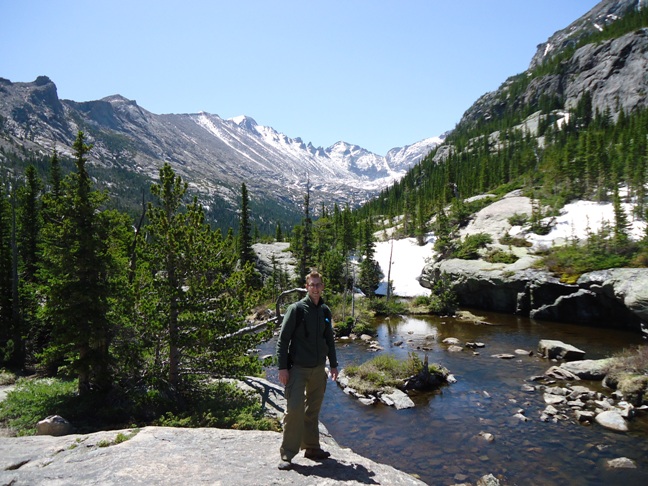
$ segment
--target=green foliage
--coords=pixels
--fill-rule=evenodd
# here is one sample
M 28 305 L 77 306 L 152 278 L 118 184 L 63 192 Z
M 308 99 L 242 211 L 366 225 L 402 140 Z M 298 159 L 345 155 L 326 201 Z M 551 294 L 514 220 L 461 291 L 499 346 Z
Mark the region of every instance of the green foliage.
M 0 386 L 5 386 L 13 384 L 16 382 L 17 378 L 16 374 L 7 370 L 3 369 L 0 369 Z
M 9 392 L 5 400 L 0 403 L 0 420 L 13 430 L 19 435 L 33 435 L 36 430 L 36 426 L 38 422 L 48 416 L 58 414 L 64 416 L 70 420 L 70 408 L 75 398 L 78 385 L 75 381 L 65 381 L 54 379 L 44 379 L 34 380 L 21 378 L 17 381 L 15 389 Z
M 479 250 L 485 248 L 488 244 L 492 243 L 492 237 L 486 233 L 476 233 L 478 234 L 467 235 L 458 247 L 452 256 L 455 258 L 471 260 L 478 259 L 480 256 Z
M 250 265 L 254 263 L 255 256 L 252 247 L 251 227 L 249 209 L 249 197 L 246 185 L 243 183 L 241 187 L 241 211 L 239 223 L 239 239 L 238 243 L 239 257 L 241 266 Z
M 375 315 L 384 316 L 388 316 L 402 314 L 406 313 L 407 307 L 404 303 L 397 299 L 393 299 L 388 300 L 383 298 L 375 298 L 370 300 L 369 304 L 369 308 Z
M 360 319 L 358 319 L 354 324 L 351 330 L 351 332 L 359 336 L 364 334 L 372 336 L 376 336 L 376 329 L 370 323 Z
M 630 262 L 629 256 L 614 250 L 610 247 L 606 245 L 600 246 L 594 243 L 590 244 L 581 245 L 576 242 L 571 244 L 552 248 L 547 255 L 543 257 L 542 262 L 550 271 L 558 275 L 563 275 L 565 280 L 572 276 L 577 276 L 587 272 L 627 266 Z
M 511 264 L 517 262 L 518 258 L 515 254 L 511 252 L 507 252 L 501 249 L 493 249 L 486 254 L 484 258 L 487 261 L 491 263 L 498 263 Z
M 335 331 L 336 337 L 346 336 L 350 335 L 352 331 L 356 321 L 352 316 L 348 316 L 344 321 L 339 321 L 335 323 Z
M 640 345 L 633 348 L 624 350 L 616 354 L 609 360 L 609 364 L 606 381 L 620 391 L 626 399 L 636 406 L 648 404 L 648 345 Z
M 52 340 L 47 350 L 47 355 L 66 360 L 78 378 L 79 392 L 85 393 L 93 389 L 105 390 L 112 385 L 109 351 L 113 334 L 111 330 L 112 302 L 116 284 L 124 270 L 115 259 L 111 250 L 113 243 L 111 237 L 115 223 L 112 212 L 100 210 L 106 196 L 93 190 L 92 181 L 86 169 L 86 156 L 91 147 L 85 143 L 84 134 L 80 131 L 74 145 L 76 160 L 76 172 L 63 180 L 61 196 L 52 202 L 51 213 L 57 213 L 58 218 L 45 226 L 41 274 L 48 296 L 42 307 L 42 317 L 53 325 Z
M 506 245 L 518 247 L 530 247 L 534 245 L 523 237 L 513 237 L 508 233 L 507 233 L 499 239 L 499 244 Z
M 431 313 L 439 315 L 454 315 L 458 307 L 458 301 L 457 296 L 453 289 L 451 278 L 448 274 L 444 273 L 435 281 L 430 295 L 428 301 L 428 308 Z
M 526 214 L 522 214 L 516 213 L 514 215 L 508 218 L 508 221 L 510 225 L 515 226 L 522 226 L 528 222 L 529 218 L 530 217 Z
M 263 409 L 258 399 L 251 394 L 243 391 L 235 385 L 224 382 L 214 382 L 209 384 L 198 384 L 186 398 L 186 409 L 176 412 L 168 412 L 154 421 L 155 425 L 175 427 L 206 427 L 229 428 L 245 430 L 267 430 L 280 431 L 280 425 L 276 420 L 264 416 Z
M 16 348 L 17 342 L 16 338 L 20 336 L 21 330 L 13 318 L 14 304 L 14 297 L 12 280 L 12 214 L 11 205 L 3 190 L 0 190 L 0 365 L 12 363 L 17 352 Z
M 152 193 L 157 199 L 157 204 L 150 203 L 148 213 L 150 222 L 147 227 L 148 237 L 141 242 L 138 270 L 135 281 L 137 289 L 135 332 L 146 338 L 140 342 L 146 348 L 142 350 L 140 367 L 155 374 L 164 373 L 173 387 L 181 386 L 181 379 L 196 373 L 210 372 L 222 376 L 236 376 L 242 374 L 253 374 L 258 371 L 258 360 L 245 354 L 265 337 L 263 333 L 239 333 L 246 326 L 245 315 L 253 305 L 254 270 L 249 264 L 240 269 L 236 267 L 236 257 L 228 241 L 206 223 L 202 209 L 195 198 L 188 205 L 184 200 L 188 185 L 166 164 L 160 171 L 160 184 L 152 186 Z
M 268 430 L 279 430 L 279 425 L 275 419 L 265 417 L 259 399 L 252 394 L 244 392 L 235 385 L 224 382 L 195 381 L 182 393 L 167 390 L 138 387 L 128 390 L 114 390 L 110 393 L 99 396 L 78 396 L 76 382 L 49 378 L 45 379 L 20 379 L 4 401 L 0 403 L 0 421 L 20 435 L 34 435 L 37 422 L 50 415 L 61 415 L 74 424 L 77 431 L 86 432 L 116 428 L 151 425 L 161 425 L 191 427 L 213 427 Z M 107 441 L 106 446 L 121 443 L 133 435 L 118 434 L 114 441 Z

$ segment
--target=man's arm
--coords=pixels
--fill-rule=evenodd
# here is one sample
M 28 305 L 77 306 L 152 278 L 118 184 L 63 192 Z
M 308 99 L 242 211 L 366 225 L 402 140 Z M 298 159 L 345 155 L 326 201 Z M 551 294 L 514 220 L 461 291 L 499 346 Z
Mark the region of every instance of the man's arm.
M 296 309 L 293 303 L 287 310 L 282 323 L 276 346 L 276 355 L 279 371 L 279 380 L 284 386 L 287 384 L 289 376 L 288 365 L 288 351 L 290 343 L 295 327 L 295 319 Z

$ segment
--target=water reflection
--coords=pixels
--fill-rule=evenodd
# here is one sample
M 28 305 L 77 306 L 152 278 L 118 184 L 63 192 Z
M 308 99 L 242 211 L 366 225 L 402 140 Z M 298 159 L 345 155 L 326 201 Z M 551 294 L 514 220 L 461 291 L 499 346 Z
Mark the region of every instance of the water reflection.
M 382 405 L 367 407 L 345 394 L 336 386 L 329 386 L 320 418 L 338 442 L 369 458 L 417 475 L 429 485 L 442 485 L 469 482 L 475 484 L 478 478 L 489 473 L 499 476 L 508 484 L 559 485 L 648 484 L 648 416 L 631 421 L 631 430 L 625 434 L 613 432 L 596 425 L 578 425 L 573 418 L 558 423 L 542 422 L 539 418 L 545 406 L 541 392 L 524 392 L 521 387 L 531 377 L 543 374 L 553 363 L 534 354 L 541 339 L 558 339 L 586 351 L 586 359 L 597 359 L 642 343 L 641 336 L 629 332 L 537 321 L 520 317 L 480 312 L 481 324 L 449 318 L 421 317 L 392 318 L 376 322 L 377 340 L 384 349 L 378 353 L 390 353 L 403 358 L 410 352 L 428 355 L 430 363 L 438 363 L 449 369 L 459 382 L 433 393 L 417 394 L 412 397 L 417 406 L 413 409 L 397 411 Z M 363 362 L 372 356 L 365 343 L 340 341 L 338 355 L 341 365 Z M 474 350 L 465 348 L 460 352 L 450 352 L 443 339 L 454 336 L 462 342 L 482 342 L 486 347 Z M 606 460 L 626 456 L 637 463 L 637 470 L 608 470 Z M 533 351 L 533 355 L 519 355 L 509 360 L 494 358 L 497 353 L 514 354 L 517 349 Z M 268 370 L 268 377 L 276 382 L 276 371 Z M 580 382 L 592 388 L 599 387 L 600 383 Z M 517 417 L 518 412 L 529 420 L 523 421 Z M 495 440 L 488 441 L 485 434 L 491 434 Z

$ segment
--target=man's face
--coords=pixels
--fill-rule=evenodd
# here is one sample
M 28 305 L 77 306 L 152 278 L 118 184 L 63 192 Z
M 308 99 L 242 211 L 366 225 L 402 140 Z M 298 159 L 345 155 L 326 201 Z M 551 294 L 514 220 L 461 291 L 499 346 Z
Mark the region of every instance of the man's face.
M 316 302 L 318 301 L 323 291 L 324 287 L 321 278 L 311 278 L 308 280 L 307 287 L 308 293 L 312 300 Z

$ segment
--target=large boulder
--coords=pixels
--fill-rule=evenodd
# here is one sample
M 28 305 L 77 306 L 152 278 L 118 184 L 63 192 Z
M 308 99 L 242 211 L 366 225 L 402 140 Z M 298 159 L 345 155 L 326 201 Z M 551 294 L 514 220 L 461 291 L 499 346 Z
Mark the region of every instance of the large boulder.
M 561 363 L 560 368 L 573 374 L 584 380 L 603 380 L 607 374 L 610 367 L 614 360 L 613 358 L 605 358 L 607 359 L 591 360 L 577 360 Z
M 596 415 L 595 419 L 597 423 L 598 423 L 604 427 L 621 432 L 625 432 L 628 431 L 628 426 L 625 420 L 622 415 L 618 411 L 614 410 L 606 410 Z
M 543 357 L 550 359 L 563 359 L 567 361 L 572 361 L 581 359 L 585 356 L 585 352 L 573 346 L 557 340 L 541 340 L 539 343 L 538 350 Z
M 64 418 L 58 415 L 53 415 L 45 418 L 37 423 L 36 431 L 36 435 L 40 435 L 63 436 L 72 433 L 72 425 Z

